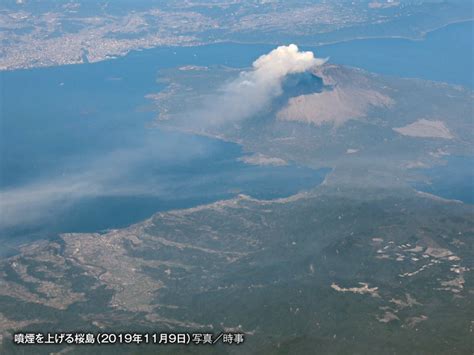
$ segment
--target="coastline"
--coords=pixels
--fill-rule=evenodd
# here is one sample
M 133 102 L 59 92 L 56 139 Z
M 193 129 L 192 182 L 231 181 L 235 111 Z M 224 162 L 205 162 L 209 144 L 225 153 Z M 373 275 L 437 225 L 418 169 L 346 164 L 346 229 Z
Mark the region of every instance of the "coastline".
M 222 39 L 213 41 L 198 41 L 187 43 L 173 45 L 132 48 L 119 54 L 109 55 L 101 59 L 90 62 L 81 61 L 83 62 L 72 61 L 68 63 L 55 64 L 51 65 L 28 65 L 12 68 L 8 68 L 0 67 L 0 73 L 21 70 L 30 70 L 40 68 L 57 67 L 69 65 L 73 65 L 92 64 L 122 58 L 133 52 L 137 52 L 154 49 L 163 48 L 182 48 L 199 47 L 226 44 L 249 45 L 264 45 L 275 46 L 281 44 L 283 41 L 268 41 L 264 42 L 256 41 L 242 41 L 236 40 Z M 471 18 L 452 21 L 446 23 L 420 32 L 411 36 L 392 35 L 382 36 L 359 36 L 332 41 L 324 41 L 313 43 L 309 43 L 304 41 L 298 41 L 298 45 L 304 47 L 322 47 L 355 41 L 392 39 L 397 40 L 404 40 L 416 42 L 425 40 L 427 35 L 431 33 L 445 28 L 454 25 L 471 22 L 474 22 L 474 17 L 469 17 Z

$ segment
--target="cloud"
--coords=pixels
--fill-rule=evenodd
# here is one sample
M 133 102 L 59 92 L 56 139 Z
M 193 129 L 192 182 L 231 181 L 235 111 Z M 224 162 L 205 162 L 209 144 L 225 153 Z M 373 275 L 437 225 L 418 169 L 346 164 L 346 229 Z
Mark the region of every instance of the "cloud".
M 234 123 L 252 116 L 264 109 L 274 98 L 282 94 L 282 82 L 287 75 L 305 72 L 316 66 L 324 64 L 326 60 L 315 57 L 313 53 L 300 51 L 296 45 L 291 44 L 287 46 L 280 46 L 267 54 L 263 55 L 253 62 L 252 70 L 241 72 L 238 78 L 221 88 L 216 97 L 206 103 L 203 108 L 193 115 L 198 125 L 218 125 L 226 123 Z

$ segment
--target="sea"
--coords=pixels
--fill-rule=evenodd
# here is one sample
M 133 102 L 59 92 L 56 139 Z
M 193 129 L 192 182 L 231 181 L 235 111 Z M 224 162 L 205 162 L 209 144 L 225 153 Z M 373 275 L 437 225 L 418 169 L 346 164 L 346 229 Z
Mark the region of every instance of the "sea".
M 10 255 L 22 242 L 40 238 L 49 238 L 64 232 L 101 232 L 138 222 L 159 211 L 190 207 L 242 194 L 267 199 L 287 196 L 316 186 L 322 182 L 330 169 L 315 170 L 293 164 L 285 166 L 252 166 L 244 163 L 238 159 L 246 154 L 239 145 L 211 138 L 162 130 L 153 125 L 155 117 L 149 100 L 145 96 L 163 89 L 164 85 L 159 79 L 161 70 L 184 65 L 249 67 L 255 58 L 270 51 L 275 45 L 222 43 L 195 47 L 169 47 L 134 51 L 123 57 L 94 63 L 1 72 L 0 191 L 3 197 L 0 225 L 0 255 Z M 422 40 L 396 39 L 372 39 L 348 41 L 324 46 L 301 48 L 314 51 L 317 57 L 328 57 L 331 62 L 358 67 L 381 74 L 441 81 L 473 88 L 473 21 L 449 25 L 431 32 Z M 456 198 L 472 204 L 472 157 L 454 157 L 452 163 L 425 172 L 433 178 L 429 186 L 416 185 L 419 189 L 448 198 Z M 464 181 L 460 189 L 459 179 L 448 179 L 453 168 Z

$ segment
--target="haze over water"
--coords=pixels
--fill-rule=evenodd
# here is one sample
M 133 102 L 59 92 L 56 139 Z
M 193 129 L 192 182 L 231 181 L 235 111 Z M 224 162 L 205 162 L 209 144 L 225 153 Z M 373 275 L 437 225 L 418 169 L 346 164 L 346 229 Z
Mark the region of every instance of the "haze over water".
M 10 240 L 14 237 L 49 237 L 61 232 L 97 231 L 102 229 L 122 227 L 146 218 L 156 211 L 188 207 L 244 193 L 261 198 L 281 197 L 318 185 L 327 172 L 292 166 L 280 167 L 255 167 L 236 161 L 243 153 L 237 145 L 206 138 L 162 131 L 149 127 L 154 118 L 145 95 L 163 89 L 163 84 L 156 82 L 160 69 L 184 65 L 222 65 L 247 68 L 257 56 L 270 51 L 270 45 L 216 44 L 207 46 L 183 48 L 160 48 L 131 53 L 125 57 L 98 63 L 6 72 L 0 73 L 3 89 L 0 189 L 4 191 L 29 187 L 28 194 L 51 190 L 44 198 L 54 200 L 45 208 L 37 206 L 43 214 L 33 221 L 14 223 L 1 231 L 0 238 Z M 473 60 L 469 45 L 473 40 L 472 21 L 448 26 L 428 34 L 423 42 L 398 39 L 359 40 L 312 48 L 319 57 L 330 57 L 331 62 L 355 66 L 383 74 L 443 81 L 473 88 L 472 65 Z M 456 197 L 472 203 L 472 195 L 449 186 L 460 181 L 447 179 L 434 179 L 429 191 L 449 198 L 455 190 Z M 455 169 L 461 179 L 472 179 L 470 164 L 459 164 L 457 159 Z M 54 189 L 62 185 L 66 188 L 77 186 L 69 195 L 58 196 Z M 449 163 L 446 167 L 449 176 Z

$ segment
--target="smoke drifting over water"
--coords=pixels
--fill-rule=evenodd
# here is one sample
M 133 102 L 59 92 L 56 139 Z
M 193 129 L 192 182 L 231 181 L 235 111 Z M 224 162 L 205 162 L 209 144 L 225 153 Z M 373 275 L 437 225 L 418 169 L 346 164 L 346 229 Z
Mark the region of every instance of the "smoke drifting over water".
M 128 134 L 141 138 L 139 142 L 127 143 L 106 153 L 69 156 L 67 161 L 58 165 L 43 175 L 31 178 L 27 183 L 0 188 L 0 235 L 2 229 L 31 224 L 51 218 L 57 218 L 58 213 L 65 210 L 78 201 L 106 196 L 150 196 L 164 198 L 195 198 L 195 190 L 202 190 L 214 181 L 231 180 L 233 171 L 215 171 L 211 169 L 208 173 L 198 170 L 195 173 L 198 179 L 186 176 L 178 169 L 181 165 L 189 167 L 190 160 L 209 156 L 220 150 L 207 142 L 196 140 L 191 141 L 189 136 L 174 135 L 170 132 L 162 133 L 151 130 L 142 131 L 141 128 L 124 133 L 120 131 L 117 135 L 121 137 Z M 270 104 L 273 99 L 282 93 L 282 83 L 287 75 L 304 72 L 324 63 L 323 59 L 315 58 L 312 52 L 302 52 L 294 44 L 287 46 L 281 46 L 255 60 L 250 70 L 242 72 L 235 80 L 223 86 L 207 101 L 200 108 L 188 115 L 182 123 L 187 128 L 205 128 L 227 123 L 233 124 L 256 114 Z M 79 127 L 79 134 L 89 137 L 89 124 Z M 43 155 L 41 159 L 57 159 L 62 153 L 53 151 L 53 158 Z M 53 129 L 50 142 L 56 142 L 57 133 Z M 96 99 L 86 95 L 82 99 L 85 103 Z M 220 194 L 228 185 L 221 184 L 217 190 Z M 131 107 L 129 115 L 134 118 L 135 107 Z M 246 178 L 259 173 L 250 171 Z M 92 87 L 95 79 L 85 84 Z M 58 82 L 64 78 L 58 73 Z M 61 95 L 63 90 L 74 90 L 67 88 L 57 92 Z M 175 166 L 176 172 L 169 172 Z M 65 136 L 71 133 L 66 131 Z

